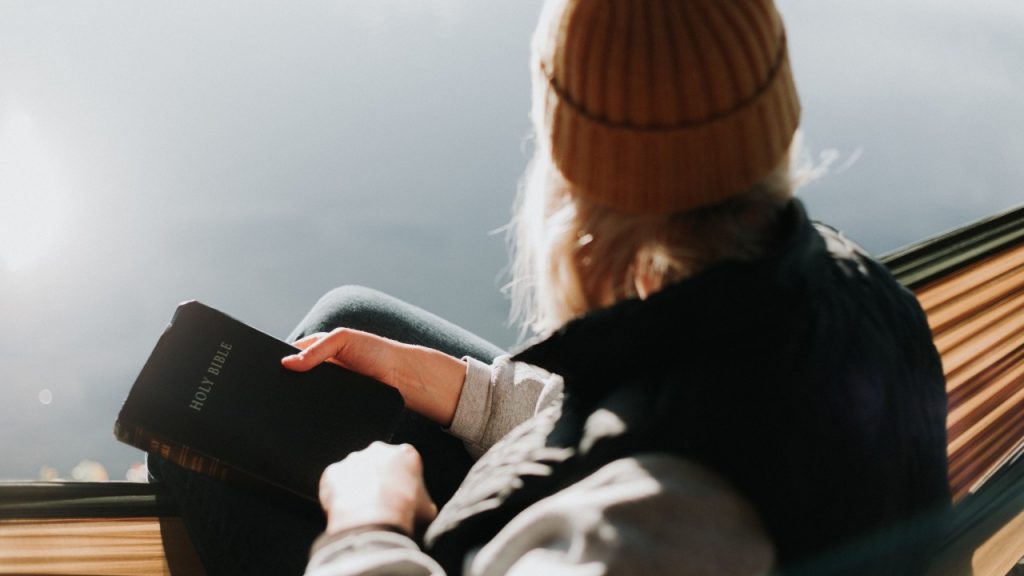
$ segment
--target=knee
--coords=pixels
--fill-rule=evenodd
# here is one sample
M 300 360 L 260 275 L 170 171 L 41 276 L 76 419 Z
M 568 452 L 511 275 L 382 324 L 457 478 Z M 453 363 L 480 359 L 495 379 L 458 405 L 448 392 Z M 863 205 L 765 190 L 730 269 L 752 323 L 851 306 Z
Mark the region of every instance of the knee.
M 327 307 L 349 307 L 356 308 L 369 305 L 380 298 L 385 296 L 382 292 L 360 285 L 344 285 L 335 288 L 327 292 L 320 298 L 315 306 L 316 308 Z
M 374 313 L 386 307 L 386 303 L 391 297 L 380 291 L 360 285 L 345 285 L 333 289 L 322 296 L 314 307 L 315 309 L 334 310 L 341 314 L 356 316 L 366 313 Z
M 382 316 L 386 316 L 393 307 L 393 298 L 382 292 L 364 286 L 354 285 L 345 285 L 333 289 L 322 296 L 314 306 L 307 318 L 307 329 L 314 331 L 328 331 L 336 327 L 343 326 L 360 330 L 369 330 L 381 321 Z M 309 322 L 316 326 L 308 326 Z

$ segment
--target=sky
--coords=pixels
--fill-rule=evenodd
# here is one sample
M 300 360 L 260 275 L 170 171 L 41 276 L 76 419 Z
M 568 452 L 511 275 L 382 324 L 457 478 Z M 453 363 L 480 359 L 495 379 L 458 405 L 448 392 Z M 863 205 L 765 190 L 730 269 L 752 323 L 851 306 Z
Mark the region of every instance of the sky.
M 45 464 L 64 477 L 83 458 L 101 462 L 117 480 L 142 454 L 114 442 L 111 429 L 121 402 L 178 301 L 199 299 L 274 335 L 285 336 L 321 294 L 342 283 L 369 285 L 417 304 L 508 348 L 517 334 L 506 322 L 504 225 L 530 150 L 528 44 L 539 0 L 332 0 L 283 3 L 0 0 L 0 454 L 0 478 L 36 478 Z M 861 0 L 853 1 L 780 0 L 803 109 L 802 135 L 807 156 L 824 174 L 799 192 L 813 216 L 836 225 L 877 255 L 1024 202 L 1024 105 L 1024 5 L 1016 0 Z

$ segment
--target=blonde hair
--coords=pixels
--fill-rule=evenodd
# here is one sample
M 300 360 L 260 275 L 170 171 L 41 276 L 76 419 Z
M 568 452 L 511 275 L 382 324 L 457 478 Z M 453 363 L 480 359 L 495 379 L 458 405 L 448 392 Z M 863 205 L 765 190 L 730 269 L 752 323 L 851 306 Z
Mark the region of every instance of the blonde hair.
M 557 172 L 543 146 L 539 146 L 522 180 L 509 231 L 512 279 L 509 286 L 512 302 L 511 320 L 520 325 L 522 337 L 530 331 L 543 335 L 552 332 L 567 321 L 586 312 L 637 296 L 636 285 L 638 277 L 653 280 L 656 289 L 683 279 L 720 260 L 751 260 L 764 252 L 780 209 L 792 196 L 793 187 L 790 175 L 788 154 L 769 176 L 743 192 L 716 204 L 685 211 L 650 214 L 629 214 L 601 205 L 579 193 Z

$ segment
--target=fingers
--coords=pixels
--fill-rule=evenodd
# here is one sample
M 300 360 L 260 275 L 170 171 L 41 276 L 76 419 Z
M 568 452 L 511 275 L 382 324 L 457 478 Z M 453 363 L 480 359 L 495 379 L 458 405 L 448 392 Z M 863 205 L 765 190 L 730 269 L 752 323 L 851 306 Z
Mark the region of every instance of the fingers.
M 370 447 L 375 450 L 395 450 L 397 457 L 410 475 L 415 478 L 414 508 L 413 513 L 416 524 L 427 524 L 436 517 L 438 509 L 426 489 L 422 474 L 422 458 L 414 446 L 406 443 L 393 446 L 375 441 Z
M 326 334 L 318 333 L 301 339 L 294 344 L 303 350 L 299 352 L 282 358 L 281 363 L 286 369 L 304 372 L 323 362 L 330 362 L 347 369 L 370 377 L 389 385 L 396 386 L 394 378 L 388 379 L 396 372 L 396 368 L 404 357 L 398 353 L 405 349 L 397 342 L 366 332 L 345 328 L 337 328 Z
M 335 358 L 340 355 L 346 346 L 347 338 L 347 333 L 346 329 L 338 328 L 328 334 L 320 333 L 313 334 L 296 341 L 293 345 L 301 349 L 299 353 L 287 356 L 281 359 L 282 366 L 288 369 L 301 372 L 308 371 L 318 364 L 328 361 L 341 365 Z
M 314 343 L 327 336 L 327 333 L 321 332 L 316 332 L 318 333 L 311 334 L 304 337 L 291 343 L 291 345 L 302 350 L 307 348 Z
M 416 501 L 417 506 L 414 514 L 415 522 L 419 524 L 428 524 L 436 518 L 438 511 L 437 505 L 434 503 L 426 489 L 424 483 L 421 481 L 418 486 L 418 491 Z
M 415 447 L 407 443 L 392 445 L 378 441 L 371 444 L 365 451 L 379 454 L 381 458 L 393 459 L 395 466 L 399 467 L 415 486 L 412 493 L 413 518 L 416 524 L 427 524 L 436 517 L 438 509 L 426 489 L 423 479 L 423 468 L 422 459 Z

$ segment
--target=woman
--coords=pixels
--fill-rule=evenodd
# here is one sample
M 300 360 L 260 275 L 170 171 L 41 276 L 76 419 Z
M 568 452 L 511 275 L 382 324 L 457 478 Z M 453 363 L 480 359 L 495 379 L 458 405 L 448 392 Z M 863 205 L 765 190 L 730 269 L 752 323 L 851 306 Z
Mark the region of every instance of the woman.
M 905 574 L 922 571 L 924 546 L 935 533 L 931 519 L 948 507 L 945 447 L 945 399 L 942 373 L 924 316 L 912 295 L 864 252 L 831 229 L 810 223 L 792 192 L 788 152 L 800 117 L 781 20 L 770 0 L 731 2 L 704 0 L 547 0 L 532 44 L 533 120 L 538 143 L 516 212 L 513 296 L 519 317 L 546 338 L 512 357 L 438 320 L 380 295 L 352 289 L 327 296 L 294 335 L 302 353 L 281 360 L 286 368 L 304 371 L 321 362 L 333 361 L 399 388 L 410 408 L 448 429 L 479 459 L 439 513 L 423 480 L 424 464 L 411 446 L 376 444 L 326 469 L 320 494 L 328 525 L 313 549 L 307 574 L 394 574 L 615 573 L 760 574 L 770 572 Z

